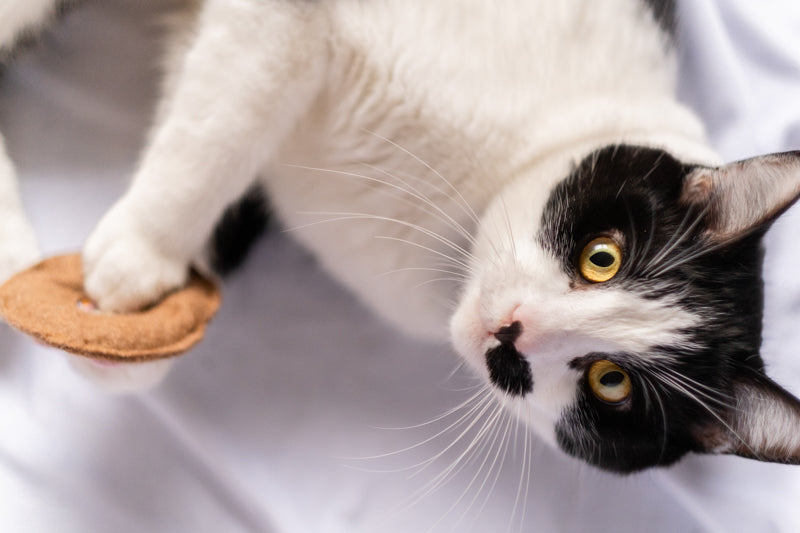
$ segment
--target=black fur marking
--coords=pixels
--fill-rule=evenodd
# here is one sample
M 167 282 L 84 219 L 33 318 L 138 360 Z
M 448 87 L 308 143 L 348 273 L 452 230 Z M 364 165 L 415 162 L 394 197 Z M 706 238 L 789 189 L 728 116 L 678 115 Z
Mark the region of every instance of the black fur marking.
M 253 187 L 235 204 L 231 205 L 225 212 L 216 227 L 211 240 L 211 266 L 219 274 L 224 276 L 230 273 L 242 264 L 251 248 L 266 228 L 269 218 L 269 214 L 266 197 L 261 187 Z
M 656 21 L 664 32 L 669 35 L 674 40 L 677 32 L 677 24 L 676 5 L 675 0 L 642 0 L 651 11 Z
M 705 447 L 694 439 L 694 428 L 715 424 L 716 418 L 690 398 L 673 388 L 665 385 L 653 376 L 660 372 L 657 364 L 643 368 L 641 355 L 623 353 L 591 353 L 570 363 L 571 368 L 584 372 L 579 384 L 578 402 L 570 408 L 556 426 L 556 440 L 563 450 L 603 469 L 619 473 L 627 473 L 650 467 L 671 465 L 688 452 L 702 452 Z M 632 395 L 621 404 L 610 404 L 595 397 L 588 383 L 588 370 L 592 362 L 602 359 L 612 361 L 627 372 L 631 381 Z M 715 409 L 721 402 L 732 403 L 732 399 L 720 394 L 717 403 L 710 402 Z
M 515 322 L 509 326 L 501 328 L 495 335 L 502 344 L 487 351 L 486 356 L 486 361 L 491 381 L 499 388 L 511 395 L 521 396 L 533 391 L 533 378 L 529 364 L 523 355 L 516 350 L 514 343 L 521 333 L 521 322 Z
M 697 323 L 683 332 L 686 342 L 653 348 L 646 353 L 589 354 L 572 362 L 572 368 L 585 372 L 592 360 L 609 359 L 629 373 L 633 387 L 631 398 L 622 405 L 609 405 L 598 400 L 587 385 L 585 373 L 576 402 L 556 426 L 557 441 L 564 451 L 610 471 L 627 472 L 657 465 L 668 465 L 691 451 L 701 451 L 702 445 L 695 437 L 699 428 L 718 424 L 717 417 L 726 418 L 732 401 L 732 385 L 741 375 L 764 371 L 760 354 L 763 295 L 761 238 L 768 224 L 722 247 L 712 247 L 705 234 L 709 219 L 700 207 L 682 202 L 682 187 L 686 175 L 692 170 L 661 150 L 621 145 L 604 148 L 585 158 L 553 192 L 544 209 L 538 243 L 558 260 L 574 285 L 587 290 L 618 288 L 654 300 L 668 298 L 671 305 L 695 315 Z M 600 235 L 619 236 L 623 250 L 623 263 L 617 275 L 606 283 L 590 285 L 582 279 L 577 267 L 582 248 L 590 241 Z M 659 260 L 660 252 L 670 249 L 669 253 Z M 698 252 L 691 260 L 681 261 Z
M 689 451 L 702 451 L 702 447 L 694 441 L 692 432 L 686 430 L 701 424 L 711 422 L 711 415 L 696 406 L 689 398 L 667 387 L 658 387 L 658 401 L 644 372 L 636 372 L 634 365 L 626 368 L 632 383 L 632 396 L 621 404 L 608 404 L 596 398 L 591 392 L 585 374 L 579 385 L 580 391 L 577 403 L 569 409 L 556 426 L 556 436 L 559 446 L 568 453 L 609 471 L 627 473 L 656 465 L 665 466 L 672 464 Z M 624 360 L 618 354 L 596 354 L 602 358 L 618 362 Z

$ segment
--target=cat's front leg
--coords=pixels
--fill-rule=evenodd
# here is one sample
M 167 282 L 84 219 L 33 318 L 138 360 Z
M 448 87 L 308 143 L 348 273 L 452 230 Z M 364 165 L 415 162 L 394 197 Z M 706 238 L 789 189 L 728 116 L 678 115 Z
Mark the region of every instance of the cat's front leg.
M 36 262 L 40 256 L 38 245 L 33 229 L 29 223 L 23 210 L 19 195 L 14 168 L 6 153 L 2 136 L 0 136 L 0 284 L 17 271 Z
M 169 93 L 165 95 L 161 118 L 128 192 L 108 212 L 88 240 L 83 253 L 86 290 L 104 311 L 123 312 L 142 307 L 185 282 L 191 261 L 200 255 L 225 207 L 242 195 L 261 167 L 268 161 L 309 103 L 320 83 L 324 53 L 320 36 L 325 35 L 316 3 L 255 0 L 212 0 L 205 3 L 197 23 L 196 37 L 187 49 L 177 73 L 172 73 Z
M 55 12 L 57 6 L 62 0 L 3 0 L 0 4 L 0 60 L 12 50 L 21 35 L 41 27 Z
M 19 270 L 34 263 L 40 257 L 38 245 L 33 230 L 26 217 L 21 204 L 14 168 L 6 152 L 3 139 L 0 134 L 0 284 Z M 42 26 L 56 10 L 59 0 L 1 0 L 0 5 L 0 67 L 8 60 L 20 37 Z

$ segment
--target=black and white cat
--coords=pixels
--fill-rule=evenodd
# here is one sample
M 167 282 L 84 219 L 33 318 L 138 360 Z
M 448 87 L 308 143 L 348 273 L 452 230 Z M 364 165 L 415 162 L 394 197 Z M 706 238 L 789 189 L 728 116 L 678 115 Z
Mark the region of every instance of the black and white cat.
M 176 26 L 157 120 L 130 189 L 101 221 L 84 248 L 87 289 L 105 311 L 126 311 L 148 304 L 185 281 L 189 266 L 203 262 L 204 250 L 222 212 L 256 182 L 263 185 L 278 216 L 331 273 L 385 319 L 413 335 L 437 339 L 449 335 L 458 353 L 492 386 L 497 398 L 548 442 L 596 466 L 621 473 L 671 463 L 689 452 L 729 453 L 788 464 L 800 461 L 800 403 L 766 376 L 759 353 L 762 317 L 761 238 L 772 221 L 800 195 L 800 152 L 772 155 L 721 166 L 696 117 L 676 99 L 672 3 L 666 0 L 439 0 L 435 2 L 411 0 L 209 0 L 191 3 Z M 19 206 L 10 164 L 0 157 L 3 232 L 4 276 L 36 254 Z M 52 0 L 13 0 L 0 8 L 0 45 L 8 47 L 24 29 L 38 25 L 58 4 Z M 96 377 L 134 385 L 155 381 L 167 368 L 161 363 L 138 367 L 90 370 Z

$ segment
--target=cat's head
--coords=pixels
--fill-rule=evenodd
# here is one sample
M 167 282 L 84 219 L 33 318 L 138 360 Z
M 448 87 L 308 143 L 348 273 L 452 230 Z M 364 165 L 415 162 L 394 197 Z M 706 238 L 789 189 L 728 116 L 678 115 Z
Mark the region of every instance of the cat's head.
M 626 472 L 672 463 L 688 452 L 729 453 L 776 462 L 800 463 L 800 403 L 766 376 L 760 353 L 763 297 L 761 240 L 768 226 L 800 195 L 800 152 L 766 156 L 715 168 L 683 164 L 661 150 L 620 145 L 598 150 L 578 163 L 553 189 L 541 175 L 515 181 L 486 211 L 475 247 L 471 275 L 451 324 L 454 342 L 461 355 L 489 381 L 500 399 L 544 437 L 568 453 L 607 470 Z

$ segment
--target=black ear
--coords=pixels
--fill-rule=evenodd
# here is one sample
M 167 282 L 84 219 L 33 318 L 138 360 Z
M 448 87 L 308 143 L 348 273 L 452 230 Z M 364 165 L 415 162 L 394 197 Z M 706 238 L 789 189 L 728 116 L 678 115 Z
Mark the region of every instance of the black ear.
M 733 163 L 717 168 L 698 168 L 689 172 L 685 179 L 682 194 L 683 201 L 697 206 L 707 213 L 709 238 L 718 242 L 735 239 L 767 225 L 790 206 L 800 196 L 800 150 L 757 157 Z
M 732 401 L 727 413 L 722 413 L 706 427 L 696 431 L 696 436 L 702 448 L 709 453 L 733 454 L 757 460 L 789 464 L 800 464 L 800 401 L 763 374 L 751 370 L 747 375 L 738 378 L 733 387 Z

